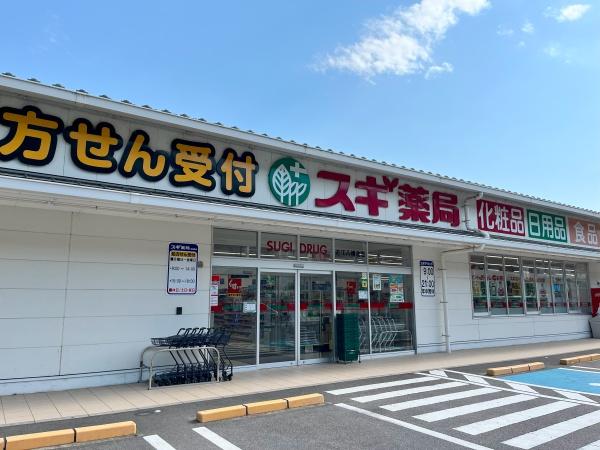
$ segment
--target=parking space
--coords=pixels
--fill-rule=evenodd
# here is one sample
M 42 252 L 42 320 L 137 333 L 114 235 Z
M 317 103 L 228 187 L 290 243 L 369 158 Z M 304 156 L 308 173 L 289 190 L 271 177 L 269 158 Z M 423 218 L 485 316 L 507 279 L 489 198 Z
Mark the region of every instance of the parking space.
M 551 388 L 564 389 L 583 393 L 600 395 L 600 370 L 593 367 L 575 366 L 570 367 L 563 367 L 508 376 L 502 378 L 505 380 L 517 381 L 531 385 Z

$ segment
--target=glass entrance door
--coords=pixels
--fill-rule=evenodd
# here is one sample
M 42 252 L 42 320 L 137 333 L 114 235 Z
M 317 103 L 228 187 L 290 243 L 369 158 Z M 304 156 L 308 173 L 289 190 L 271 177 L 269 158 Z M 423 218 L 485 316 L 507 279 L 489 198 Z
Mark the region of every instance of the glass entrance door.
M 332 274 L 300 271 L 281 272 L 277 271 L 261 271 L 260 278 L 259 346 L 259 364 L 279 363 L 284 364 L 301 364 L 311 361 L 329 359 L 333 353 L 333 303 Z
M 299 272 L 300 284 L 300 330 L 299 351 L 301 360 L 327 359 L 331 357 L 333 350 L 333 309 L 332 286 L 332 274 L 307 273 Z
M 259 357 L 260 364 L 292 362 L 296 361 L 296 271 L 292 272 L 261 272 L 260 279 L 260 296 Z

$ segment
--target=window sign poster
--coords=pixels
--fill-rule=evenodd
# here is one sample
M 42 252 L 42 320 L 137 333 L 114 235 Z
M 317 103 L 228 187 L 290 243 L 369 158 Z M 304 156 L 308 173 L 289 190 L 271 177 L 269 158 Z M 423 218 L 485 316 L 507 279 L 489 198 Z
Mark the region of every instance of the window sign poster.
M 197 291 L 197 278 L 198 246 L 195 244 L 181 243 L 169 243 L 169 257 L 168 274 L 167 293 L 172 295 L 175 294 L 195 294 Z
M 211 284 L 210 289 L 210 306 L 218 306 L 218 297 L 219 291 L 220 279 L 219 275 L 213 275 Z
M 373 291 L 381 291 L 382 286 L 381 283 L 381 274 L 373 274 L 372 277 L 373 286 L 372 287 Z
M 390 296 L 390 303 L 404 303 L 404 292 L 403 275 L 398 275 L 390 274 L 389 278 Z
M 368 291 L 366 290 L 359 290 L 358 292 L 358 296 L 359 300 L 368 300 Z
M 421 296 L 430 297 L 435 296 L 435 278 L 434 265 L 433 261 L 421 260 L 420 263 L 420 276 L 421 292 Z
M 230 277 L 228 281 L 227 295 L 230 297 L 240 298 L 241 296 L 242 279 L 239 277 Z
M 361 289 L 367 289 L 368 287 L 368 279 L 366 271 L 361 274 Z

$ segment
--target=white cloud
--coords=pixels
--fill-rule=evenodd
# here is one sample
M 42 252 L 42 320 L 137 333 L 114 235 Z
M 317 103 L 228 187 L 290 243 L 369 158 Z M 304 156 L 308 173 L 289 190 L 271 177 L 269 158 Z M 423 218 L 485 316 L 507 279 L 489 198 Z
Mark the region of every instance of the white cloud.
M 433 76 L 434 77 L 443 73 L 449 73 L 453 72 L 454 68 L 451 64 L 447 62 L 443 62 L 442 64 L 438 65 L 431 66 L 427 69 L 425 73 L 425 78 L 430 80 Z
M 524 48 L 526 45 L 524 41 L 519 41 L 519 44 L 518 42 L 517 47 L 522 48 Z
M 545 54 L 553 58 L 557 58 L 561 53 L 559 48 L 555 45 L 547 45 L 543 50 Z
M 511 36 L 514 34 L 514 30 L 510 28 L 508 28 L 502 25 L 499 25 L 496 32 L 498 34 L 497 35 L 505 37 Z
M 530 21 L 526 20 L 521 29 L 522 32 L 528 34 L 532 34 L 535 32 L 535 28 L 533 24 Z
M 392 14 L 378 18 L 367 23 L 365 35 L 356 43 L 338 48 L 331 54 L 326 55 L 317 66 L 322 70 L 334 69 L 352 72 L 367 78 L 386 73 L 397 75 L 406 75 L 424 72 L 426 76 L 452 71 L 452 66 L 448 63 L 437 64 L 433 58 L 434 46 L 443 39 L 447 31 L 458 23 L 458 14 L 474 15 L 490 5 L 488 0 L 423 0 L 408 7 L 399 7 Z
M 588 11 L 591 7 L 591 5 L 578 3 L 579 4 L 571 4 L 559 9 L 551 8 L 547 8 L 545 15 L 548 17 L 554 18 L 557 22 L 572 22 L 581 19 Z

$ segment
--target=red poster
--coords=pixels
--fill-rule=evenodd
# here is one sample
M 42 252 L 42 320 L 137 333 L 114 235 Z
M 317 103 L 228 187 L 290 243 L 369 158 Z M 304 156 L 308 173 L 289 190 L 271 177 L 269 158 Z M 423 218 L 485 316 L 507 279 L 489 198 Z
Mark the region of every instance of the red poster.
M 346 287 L 347 295 L 351 296 L 356 294 L 357 282 L 353 280 L 350 280 L 346 282 Z
M 241 296 L 241 286 L 242 282 L 241 278 L 229 278 L 227 292 L 228 296 L 233 297 L 237 297 Z
M 595 317 L 598 311 L 598 307 L 600 306 L 600 288 L 593 288 L 591 289 L 592 309 L 592 315 Z
M 525 232 L 524 209 L 516 206 L 481 199 L 477 201 L 477 218 L 478 228 L 484 231 L 521 236 L 525 236 Z

